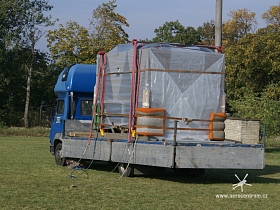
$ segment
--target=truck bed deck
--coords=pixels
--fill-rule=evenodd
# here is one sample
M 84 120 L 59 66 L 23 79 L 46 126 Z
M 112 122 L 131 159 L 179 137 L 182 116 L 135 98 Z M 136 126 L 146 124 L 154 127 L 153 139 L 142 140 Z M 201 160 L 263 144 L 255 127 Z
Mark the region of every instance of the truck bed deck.
M 130 143 L 127 143 L 127 139 L 92 138 L 88 146 L 88 138 L 70 137 L 66 138 L 62 139 L 64 147 L 62 153 L 64 157 L 79 158 L 106 161 L 117 162 L 160 167 L 174 168 L 198 168 L 205 169 L 209 168 L 214 169 L 264 169 L 264 146 L 261 144 L 243 144 L 230 141 L 208 141 L 204 140 L 200 141 L 177 141 L 175 146 L 172 141 L 151 141 L 135 140 Z

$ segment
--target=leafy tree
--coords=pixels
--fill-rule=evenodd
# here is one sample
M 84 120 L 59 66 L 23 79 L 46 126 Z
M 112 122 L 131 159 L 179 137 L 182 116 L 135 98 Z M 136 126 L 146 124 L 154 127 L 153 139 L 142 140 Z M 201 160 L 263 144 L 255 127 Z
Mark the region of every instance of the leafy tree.
M 27 1 L 28 0 L 1 0 L 0 19 L 0 68 L 4 70 L 5 69 L 10 69 L 5 67 L 7 67 L 7 61 L 9 60 L 9 62 L 13 62 L 13 60 L 10 60 L 12 56 L 10 58 L 10 49 L 12 48 L 12 44 L 14 41 L 19 39 L 19 35 L 21 31 L 21 27 L 22 23 L 21 21 L 25 13 L 23 9 L 22 10 L 23 6 Z M 0 80 L 5 80 L 6 76 L 7 76 L 5 71 L 1 71 L 0 74 Z M 2 90 L 6 90 L 1 87 L 6 83 L 1 83 L 0 86 L 0 93 L 1 91 Z
M 102 50 L 105 51 L 109 51 L 118 44 L 128 42 L 128 36 L 122 27 L 130 25 L 126 22 L 126 18 L 113 11 L 116 9 L 115 0 L 99 5 L 93 12 L 92 19 L 90 22 L 90 29 L 87 29 L 75 22 L 67 22 L 65 27 L 61 24 L 59 29 L 48 32 L 47 36 L 48 46 L 50 48 L 51 56 L 56 62 L 56 66 L 65 67 L 75 63 L 95 63 L 98 51 Z
M 6 51 L 5 60 L 1 68 L 3 68 L 2 75 L 0 79 L 0 96 L 1 100 L 0 107 L 0 121 L 9 126 L 24 126 L 24 120 L 23 116 L 25 104 L 26 86 L 26 79 L 27 77 L 25 65 L 22 60 L 28 59 L 29 55 L 30 49 L 18 48 L 13 48 Z M 47 68 L 48 58 L 47 54 L 35 51 L 35 60 L 33 65 L 34 69 L 33 74 L 33 78 L 31 81 L 31 86 L 34 87 L 30 96 L 30 109 L 31 111 L 35 108 L 39 107 L 41 100 L 50 98 L 54 101 L 54 96 L 53 92 L 49 97 L 45 97 L 46 94 L 51 93 L 46 91 L 53 87 L 50 83 L 49 77 L 55 75 L 54 73 L 48 73 Z
M 21 85 L 23 80 L 22 75 L 20 71 L 21 67 L 18 59 L 18 51 L 11 49 L 11 45 L 10 45 L 12 37 L 17 37 L 18 31 L 17 29 L 20 24 L 20 17 L 22 17 L 24 13 L 19 7 L 24 1 L 10 0 L 12 1 L 5 0 L 1 0 L 0 19 L 0 69 L 1 67 L 0 76 L 0 118 L 3 122 L 3 124 L 11 125 L 11 114 L 16 104 L 21 104 L 21 95 L 24 89 Z
M 96 53 L 101 50 L 105 51 L 109 51 L 117 45 L 123 43 L 129 43 L 128 35 L 122 27 L 124 26 L 129 27 L 129 23 L 127 21 L 125 17 L 119 14 L 114 11 L 117 6 L 116 4 L 116 0 L 112 0 L 107 3 L 103 3 L 100 7 L 100 4 L 92 13 L 92 18 L 90 22 L 91 34 L 90 34 L 93 39 L 94 44 Z
M 268 136 L 272 136 L 279 135 L 280 129 L 280 101 L 272 100 L 264 95 L 258 96 L 253 95 L 255 94 L 249 94 L 237 100 L 233 101 L 231 101 L 231 106 L 232 104 L 235 108 L 236 113 L 234 116 L 251 119 L 260 119 L 262 124 L 265 124 L 267 129 L 267 134 Z
M 199 36 L 199 42 L 200 44 L 209 45 L 215 45 L 215 21 L 213 20 L 211 20 L 206 22 L 201 26 L 200 26 L 197 28 L 197 32 Z
M 252 93 L 260 93 L 271 84 L 270 90 L 276 84 L 280 81 L 279 66 L 280 68 L 280 50 L 279 29 L 275 27 L 271 26 L 267 26 L 266 28 L 262 28 L 257 31 L 256 34 L 249 34 L 238 41 L 237 45 L 229 47 L 227 50 L 226 82 L 228 90 L 228 96 L 233 99 L 242 96 L 242 89 L 246 88 L 250 89 Z M 279 98 L 280 96 L 272 96 Z
M 223 46 L 226 48 L 228 46 L 237 44 L 238 40 L 239 40 L 246 35 L 250 33 L 254 32 L 257 26 L 257 22 L 255 18 L 255 13 L 253 12 L 249 12 L 249 10 L 247 9 L 238 9 L 237 11 L 233 10 L 228 14 L 231 18 L 231 19 L 223 24 Z
M 274 135 L 279 132 L 280 122 L 280 106 L 279 102 L 280 96 L 280 76 L 279 72 L 280 62 L 280 49 L 279 28 L 275 25 L 268 25 L 267 27 L 259 29 L 255 34 L 248 34 L 239 40 L 236 45 L 231 46 L 227 48 L 226 53 L 227 60 L 226 65 L 226 89 L 229 107 L 228 111 L 236 113 L 237 116 L 241 117 L 258 118 L 267 125 L 269 135 Z
M 1 2 L 0 17 L 0 41 L 3 45 L 1 46 L 5 48 L 9 47 L 13 40 L 18 39 L 21 32 L 21 28 L 22 24 L 21 20 L 22 20 L 25 14 L 24 7 L 24 5 L 28 3 L 28 0 L 2 0 Z
M 37 107 L 41 105 L 42 101 L 46 102 L 47 106 L 50 107 L 54 107 L 55 105 L 55 101 L 56 97 L 54 91 L 54 87 L 57 81 L 58 77 L 62 70 L 63 69 L 58 67 L 53 63 L 47 65 L 41 66 L 37 68 L 39 70 L 35 73 L 34 71 L 34 80 L 32 81 L 32 85 L 38 87 L 32 92 L 34 92 L 31 98 L 32 104 L 32 106 Z M 42 61 L 40 62 L 47 62 L 44 58 L 44 54 L 40 54 L 37 59 Z
M 23 87 L 25 86 L 25 80 L 24 73 L 22 70 L 21 57 L 20 59 L 21 52 L 15 49 L 5 50 L 4 58 L 5 58 L 1 64 L 1 68 L 0 87 L 0 96 L 1 100 L 0 107 L 0 120 L 4 124 L 9 126 L 13 125 L 13 112 L 21 112 L 20 116 L 15 120 L 21 121 L 23 112 L 25 91 Z
M 46 102 L 48 107 L 55 107 L 55 102 L 56 96 L 54 92 L 54 88 L 57 81 L 59 75 L 63 69 L 56 66 L 54 62 L 51 63 L 49 63 L 44 73 L 39 75 L 41 77 L 36 80 L 37 81 L 41 83 L 37 85 L 44 91 L 43 91 L 38 92 L 38 95 L 41 92 L 41 98 L 38 97 L 38 99 L 42 100 L 42 99 Z
M 154 42 L 161 42 L 174 43 L 178 43 L 183 45 L 192 44 L 196 44 L 198 43 L 198 39 L 199 37 L 197 32 L 194 28 L 189 26 L 190 27 L 185 28 L 184 26 L 180 24 L 178 20 L 174 21 L 167 22 L 158 28 L 157 27 L 154 31 L 156 35 L 157 36 L 151 40 Z
M 264 18 L 266 22 L 268 24 L 276 25 L 276 26 L 278 25 L 279 27 L 280 23 L 280 3 L 276 6 L 272 6 L 271 5 L 270 10 L 266 11 L 262 16 L 263 20 Z
M 30 47 L 32 41 L 36 40 L 41 38 L 43 34 L 42 27 L 53 25 L 53 22 L 51 22 L 51 16 L 45 16 L 44 13 L 51 10 L 52 6 L 48 5 L 48 1 L 46 0 L 1 0 L 0 21 L 0 27 L 1 41 L 5 43 L 5 47 L 18 46 Z
M 12 1 L 3 0 L 1 6 L 3 6 L 0 11 L 1 16 L 0 21 L 0 34 L 1 54 L 4 56 L 9 56 L 10 52 L 17 52 L 14 57 L 13 62 L 17 61 L 18 68 L 16 72 L 26 75 L 25 80 L 26 82 L 25 87 L 26 93 L 25 102 L 24 121 L 25 127 L 29 127 L 28 122 L 28 118 L 30 98 L 32 75 L 35 66 L 39 66 L 35 63 L 38 55 L 38 51 L 36 51 L 35 46 L 38 41 L 44 34 L 42 28 L 47 27 L 54 24 L 53 23 L 50 16 L 46 16 L 45 12 L 51 10 L 52 6 L 48 5 L 48 0 L 10 0 Z M 9 81 L 12 79 L 7 77 L 7 75 L 2 74 L 2 80 Z M 6 62 L 0 62 L 0 66 L 5 68 Z M 10 72 L 16 69 L 8 69 Z M 22 59 L 20 61 L 16 59 Z
M 199 37 L 197 32 L 194 27 L 189 26 L 185 28 L 184 33 L 182 44 L 187 45 L 197 44 L 199 40 Z
M 31 86 L 37 88 L 33 88 L 33 91 L 31 96 L 30 97 L 30 101 L 31 101 L 30 105 L 33 107 L 39 107 L 41 104 L 42 100 L 46 102 L 50 106 L 54 104 L 55 100 L 53 89 L 56 82 L 58 76 L 61 71 L 61 69 L 56 68 L 52 65 L 54 64 L 49 64 L 49 59 L 48 54 L 40 52 L 41 51 L 36 51 L 36 53 L 34 65 L 33 78 L 31 82 Z
M 93 41 L 89 34 L 88 30 L 84 27 L 75 22 L 69 21 L 71 22 L 67 22 L 65 27 L 61 24 L 59 25 L 59 29 L 52 30 L 48 31 L 47 38 L 48 44 L 51 54 L 52 59 L 56 60 L 56 65 L 62 68 L 69 66 L 75 63 L 96 63 L 96 54 L 93 53 L 92 50 L 94 46 L 92 45 Z
M 21 37 L 20 41 L 20 45 L 25 48 L 30 49 L 29 56 L 24 60 L 25 66 L 27 70 L 26 89 L 26 98 L 25 103 L 24 120 L 24 124 L 27 129 L 29 126 L 28 119 L 29 107 L 31 91 L 31 86 L 32 72 L 34 68 L 35 60 L 35 46 L 36 44 L 44 34 L 42 27 L 46 27 L 51 26 L 55 23 L 51 21 L 51 16 L 45 16 L 44 12 L 50 11 L 53 7 L 49 5 L 47 0 L 32 0 L 24 4 L 25 14 L 22 20 L 21 30 L 20 37 Z

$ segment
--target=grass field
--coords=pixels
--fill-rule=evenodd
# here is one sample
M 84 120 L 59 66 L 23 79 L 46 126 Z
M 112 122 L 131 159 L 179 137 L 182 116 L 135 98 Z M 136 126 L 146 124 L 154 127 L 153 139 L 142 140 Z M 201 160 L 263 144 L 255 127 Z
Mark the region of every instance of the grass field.
M 206 170 L 205 175 L 197 177 L 176 177 L 171 169 L 160 172 L 152 171 L 148 177 L 119 178 L 119 173 L 115 172 L 110 173 L 114 167 L 104 163 L 94 162 L 91 168 L 86 170 L 88 174 L 77 171 L 55 165 L 54 158 L 49 152 L 48 137 L 11 137 L 0 137 L 0 159 L 1 163 L 0 176 L 0 209 L 58 209 L 62 210 L 79 209 L 158 209 L 264 209 L 280 209 L 280 145 L 279 141 L 269 142 L 266 152 L 266 168 L 262 170 Z M 235 173 L 241 180 L 248 172 L 247 182 L 253 186 L 244 186 L 243 194 L 239 187 L 232 191 L 232 185 L 238 182 Z M 244 198 L 216 198 L 220 194 L 239 197 Z M 72 171 L 77 178 L 68 178 Z M 75 188 L 71 187 L 74 180 Z M 245 198 L 245 196 L 252 196 L 252 198 Z

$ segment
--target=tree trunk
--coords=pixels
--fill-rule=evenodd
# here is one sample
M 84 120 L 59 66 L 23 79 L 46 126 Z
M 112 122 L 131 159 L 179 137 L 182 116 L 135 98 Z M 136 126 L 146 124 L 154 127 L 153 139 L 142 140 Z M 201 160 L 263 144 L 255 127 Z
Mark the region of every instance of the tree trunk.
M 25 128 L 29 128 L 29 118 L 28 120 L 29 110 L 30 94 L 31 79 L 32 71 L 32 64 L 29 69 L 28 67 L 27 81 L 26 92 L 26 93 L 25 111 L 24 112 L 24 124 Z

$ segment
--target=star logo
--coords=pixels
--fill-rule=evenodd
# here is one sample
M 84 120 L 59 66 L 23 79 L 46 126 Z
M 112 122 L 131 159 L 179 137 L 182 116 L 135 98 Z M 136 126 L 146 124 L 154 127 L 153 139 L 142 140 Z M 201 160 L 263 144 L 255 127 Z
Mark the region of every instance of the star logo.
M 251 184 L 247 184 L 246 177 L 247 179 L 248 174 L 246 174 L 242 181 L 241 181 L 237 175 L 235 173 L 235 177 L 240 181 L 236 184 L 231 185 L 234 187 L 231 189 L 235 190 L 237 187 L 241 187 L 241 192 L 243 192 L 243 185 L 253 186 Z

